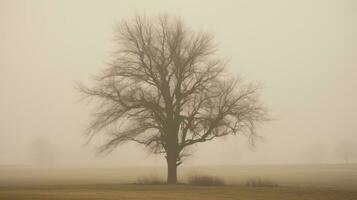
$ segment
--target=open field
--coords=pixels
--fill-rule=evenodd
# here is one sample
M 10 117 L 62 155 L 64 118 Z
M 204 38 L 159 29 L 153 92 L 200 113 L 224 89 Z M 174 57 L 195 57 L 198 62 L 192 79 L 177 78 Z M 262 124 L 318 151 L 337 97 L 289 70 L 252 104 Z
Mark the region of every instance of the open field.
M 339 165 L 341 164 L 331 164 L 327 165 L 257 165 L 235 166 L 207 166 L 187 167 L 179 168 L 179 180 L 184 183 L 190 175 L 202 174 L 216 176 L 224 179 L 227 183 L 234 184 L 243 184 L 248 180 L 252 178 L 259 178 L 272 181 L 284 186 L 305 186 L 324 187 L 346 189 L 344 188 L 357 189 L 357 164 Z M 166 172 L 166 167 L 129 167 L 107 168 L 36 168 L 30 167 L 0 166 L 0 186 L 37 185 L 90 184 L 124 184 L 136 182 L 138 178 L 145 177 L 158 177 L 164 179 Z
M 210 187 L 179 185 L 175 186 L 159 185 L 71 185 L 73 186 L 31 187 L 20 187 L 10 188 L 8 187 L 0 189 L 0 199 L 31 200 L 57 200 L 61 199 L 82 200 L 93 200 L 97 199 L 112 200 L 128 200 L 137 199 L 141 200 L 160 199 L 165 199 L 180 200 L 184 199 L 191 200 L 228 200 L 232 199 L 247 200 L 330 200 L 353 200 L 357 199 L 357 191 L 346 191 L 330 189 L 325 189 L 289 187 L 263 188 L 252 188 L 241 186 L 222 186 Z
M 180 169 L 180 179 L 183 183 L 191 174 L 206 174 L 223 178 L 227 183 L 233 185 L 209 187 L 184 185 L 169 186 L 165 185 L 139 185 L 131 184 L 141 177 L 165 177 L 165 168 L 156 167 L 96 168 L 53 168 L 9 167 L 0 167 L 0 199 L 16 199 L 20 200 L 41 199 L 137 199 L 219 199 L 264 200 L 294 199 L 315 200 L 357 200 L 357 164 L 349 165 L 281 165 L 259 166 L 212 166 L 188 167 Z M 258 178 L 271 181 L 278 184 L 278 187 L 248 187 L 244 186 L 245 181 L 252 178 Z

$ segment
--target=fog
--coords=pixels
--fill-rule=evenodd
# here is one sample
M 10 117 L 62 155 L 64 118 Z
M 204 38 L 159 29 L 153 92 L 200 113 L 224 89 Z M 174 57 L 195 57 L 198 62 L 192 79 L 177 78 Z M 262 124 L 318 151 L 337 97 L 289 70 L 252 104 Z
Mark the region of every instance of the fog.
M 1 0 L 0 8 L 0 165 L 93 166 L 128 166 L 165 165 L 164 157 L 152 155 L 141 146 L 130 143 L 119 147 L 112 153 L 105 156 L 96 154 L 96 149 L 104 138 L 96 137 L 89 145 L 83 132 L 89 120 L 92 105 L 83 101 L 75 87 L 77 82 L 92 84 L 92 76 L 104 69 L 114 49 L 113 34 L 116 23 L 137 13 L 144 13 L 150 17 L 165 13 L 181 17 L 188 26 L 195 30 L 203 30 L 213 34 L 218 45 L 220 55 L 230 60 L 228 69 L 232 74 L 244 76 L 245 80 L 263 84 L 264 88 L 261 92 L 261 98 L 269 109 L 272 121 L 262 126 L 258 130 L 263 139 L 257 143 L 255 148 L 249 147 L 247 139 L 242 136 L 225 138 L 196 146 L 193 150 L 194 154 L 185 161 L 184 165 L 286 164 L 301 163 L 345 163 L 346 151 L 357 152 L 357 129 L 354 123 L 357 118 L 357 78 L 357 38 L 356 15 L 357 3 L 351 0 L 314 0 L 288 1 L 284 0 L 262 1 L 249 0 L 223 1 L 144 1 L 19 1 Z M 357 153 L 350 153 L 348 162 L 357 161 Z

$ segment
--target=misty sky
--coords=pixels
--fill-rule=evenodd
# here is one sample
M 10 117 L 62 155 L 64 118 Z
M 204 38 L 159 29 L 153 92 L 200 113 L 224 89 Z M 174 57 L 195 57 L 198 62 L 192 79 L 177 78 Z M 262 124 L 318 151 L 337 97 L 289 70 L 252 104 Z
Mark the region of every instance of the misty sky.
M 92 106 L 80 100 L 80 96 L 75 88 L 76 82 L 91 84 L 92 76 L 105 67 L 114 49 L 113 40 L 113 31 L 116 23 L 137 13 L 144 13 L 150 16 L 166 13 L 181 17 L 188 26 L 195 30 L 203 30 L 213 34 L 221 56 L 230 59 L 229 69 L 232 74 L 241 75 L 248 81 L 262 83 L 265 87 L 261 92 L 261 97 L 269 109 L 273 121 L 261 127 L 258 133 L 265 138 L 254 149 L 250 149 L 244 137 L 231 137 L 198 146 L 193 150 L 194 154 L 185 161 L 185 165 L 227 164 L 304 163 L 341 162 L 337 152 L 341 145 L 349 144 L 357 146 L 357 129 L 355 124 L 357 117 L 357 35 L 357 1 L 349 0 L 265 0 L 178 1 L 85 1 L 40 1 L 0 0 L 0 165 L 52 164 L 71 166 L 166 165 L 163 158 L 151 155 L 145 149 L 135 144 L 124 145 L 108 156 L 95 156 L 95 148 L 103 138 L 87 145 L 83 132 L 88 121 Z

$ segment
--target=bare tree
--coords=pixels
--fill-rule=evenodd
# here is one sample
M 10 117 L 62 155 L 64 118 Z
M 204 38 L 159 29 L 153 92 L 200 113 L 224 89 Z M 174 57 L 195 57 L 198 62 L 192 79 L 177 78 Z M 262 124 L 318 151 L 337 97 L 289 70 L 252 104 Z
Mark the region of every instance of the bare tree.
M 216 48 L 212 43 L 212 36 L 202 32 L 194 32 L 185 27 L 180 19 L 163 16 L 152 19 L 141 16 L 137 16 L 130 20 L 124 21 L 117 26 L 115 41 L 119 47 L 114 54 L 115 58 L 97 79 L 96 85 L 91 88 L 80 86 L 80 91 L 86 95 L 98 101 L 98 106 L 93 114 L 93 120 L 88 129 L 88 135 L 91 139 L 96 133 L 104 133 L 108 135 L 109 140 L 101 147 L 100 151 L 110 151 L 122 143 L 133 141 L 144 145 L 154 153 L 166 155 L 168 170 L 167 183 L 177 183 L 177 169 L 190 146 L 232 134 L 235 135 L 241 133 L 247 136 L 253 141 L 257 138 L 255 131 L 257 125 L 265 119 L 265 112 L 257 97 L 257 87 L 251 84 L 245 84 L 238 79 L 229 78 L 224 71 L 226 62 L 215 57 Z

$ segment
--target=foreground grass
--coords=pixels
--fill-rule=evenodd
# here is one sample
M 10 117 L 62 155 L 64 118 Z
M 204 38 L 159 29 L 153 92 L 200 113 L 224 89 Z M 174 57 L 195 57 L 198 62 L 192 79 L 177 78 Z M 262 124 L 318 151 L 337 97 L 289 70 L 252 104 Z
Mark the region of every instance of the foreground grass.
M 288 187 L 266 187 L 256 188 L 240 186 L 200 186 L 178 185 L 112 185 L 78 185 L 56 186 L 50 186 L 22 187 L 18 186 L 10 187 L 0 187 L 0 199 L 15 200 L 58 200 L 62 199 L 75 200 L 97 200 L 101 199 L 106 200 L 139 200 L 162 199 L 180 200 L 184 199 L 189 200 L 231 200 L 235 199 L 240 200 L 325 200 L 353 200 L 357 199 L 357 190 L 341 190 L 325 188 Z

